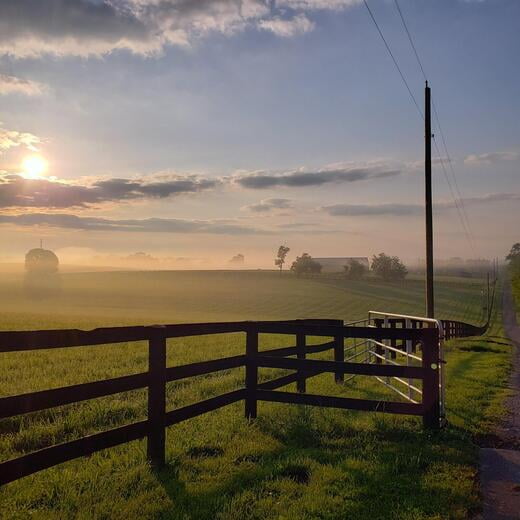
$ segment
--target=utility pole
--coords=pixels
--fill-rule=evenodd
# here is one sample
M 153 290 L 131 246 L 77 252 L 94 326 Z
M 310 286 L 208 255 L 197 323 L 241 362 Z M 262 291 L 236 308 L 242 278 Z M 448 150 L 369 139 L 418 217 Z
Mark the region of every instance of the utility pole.
M 431 158 L 431 141 L 432 137 L 431 126 L 431 95 L 430 88 L 426 80 L 425 91 L 425 200 L 426 234 L 426 312 L 428 318 L 434 318 L 434 299 L 433 266 L 433 227 L 432 204 L 432 181 Z

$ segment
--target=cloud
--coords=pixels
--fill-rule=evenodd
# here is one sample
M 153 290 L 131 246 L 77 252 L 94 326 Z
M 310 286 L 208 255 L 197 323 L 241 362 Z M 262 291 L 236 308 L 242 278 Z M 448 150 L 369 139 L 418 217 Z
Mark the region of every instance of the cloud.
M 39 56 L 44 54 L 85 56 L 106 54 L 116 50 L 125 49 L 137 54 L 146 55 L 159 53 L 168 45 L 189 45 L 195 40 L 211 33 L 229 35 L 251 28 L 270 31 L 279 36 L 288 37 L 304 33 L 313 29 L 314 23 L 306 16 L 304 11 L 343 9 L 357 2 L 356 0 L 234 0 L 47 0 L 1 0 L 0 5 L 0 53 L 23 57 Z
M 432 165 L 444 165 L 447 167 L 449 164 L 451 159 L 451 162 L 454 163 L 454 159 L 453 158 L 449 158 L 445 156 L 432 157 Z M 415 170 L 416 169 L 424 170 L 425 163 L 423 158 L 420 160 L 414 161 L 407 164 L 407 166 Z
M 375 167 L 358 168 L 344 167 L 345 168 L 323 169 L 316 171 L 296 171 L 277 173 L 279 174 L 272 173 L 260 172 L 249 174 L 240 174 L 233 177 L 233 182 L 244 188 L 253 189 L 265 189 L 277 187 L 306 187 L 319 186 L 331 183 L 349 183 L 364 180 L 391 177 L 399 175 L 402 171 L 395 169 L 382 169 Z
M 116 178 L 93 181 L 89 184 L 69 183 L 52 179 L 27 179 L 19 175 L 7 174 L 0 174 L 0 208 L 12 208 L 16 207 L 35 208 L 43 207 L 64 209 L 74 207 L 85 207 L 108 202 L 119 202 L 140 199 L 160 199 L 182 194 L 196 193 L 206 190 L 216 188 L 221 182 L 217 179 L 206 179 L 195 176 L 169 175 L 153 176 L 147 179 L 122 179 Z
M 416 215 L 424 213 L 424 209 L 421 205 L 407 204 L 364 204 L 360 205 L 342 204 L 338 204 L 336 205 L 325 206 L 321 208 L 331 216 L 405 216 Z
M 4 151 L 17 147 L 23 146 L 32 151 L 37 151 L 37 147 L 41 142 L 40 138 L 30 133 L 4 129 L 0 125 L 0 154 Z
M 345 216 L 356 217 L 379 216 L 417 216 L 424 215 L 424 206 L 419 204 L 382 203 L 384 204 L 340 204 L 324 206 L 320 209 L 332 216 Z M 514 193 L 496 193 L 475 197 L 465 198 L 461 201 L 466 205 L 483 204 L 493 202 L 516 201 L 520 201 L 520 194 Z M 453 201 L 434 203 L 434 210 L 438 213 L 456 208 L 456 204 Z
M 464 163 L 470 165 L 488 164 L 492 164 L 497 163 L 503 161 L 515 161 L 520 159 L 520 152 L 514 151 L 504 151 L 502 152 L 491 152 L 478 155 L 469 155 L 464 159 Z
M 16 94 L 20 94 L 28 96 L 38 96 L 43 94 L 46 88 L 40 83 L 22 78 L 3 74 L 0 74 L 0 95 Z
M 277 0 L 277 6 L 281 8 L 299 9 L 306 10 L 341 10 L 361 3 L 362 0 Z
M 276 17 L 272 19 L 259 21 L 258 26 L 262 29 L 269 31 L 281 37 L 291 37 L 309 32 L 313 30 L 316 24 L 310 20 L 302 13 L 301 13 L 290 19 L 283 19 L 280 17 Z
M 118 220 L 94 217 L 82 217 L 70 214 L 31 213 L 33 214 L 9 215 L 0 215 L 0 224 L 7 224 L 26 227 L 36 227 L 40 226 L 74 230 L 83 230 L 105 232 L 134 232 L 188 234 L 244 235 L 269 234 L 269 231 L 240 225 L 229 221 L 209 220 L 165 219 L 156 218 L 142 219 L 132 219 Z
M 267 212 L 279 209 L 291 209 L 293 206 L 291 199 L 281 198 L 267 198 L 269 199 L 264 199 L 258 203 L 253 204 L 245 206 L 241 209 L 258 213 Z

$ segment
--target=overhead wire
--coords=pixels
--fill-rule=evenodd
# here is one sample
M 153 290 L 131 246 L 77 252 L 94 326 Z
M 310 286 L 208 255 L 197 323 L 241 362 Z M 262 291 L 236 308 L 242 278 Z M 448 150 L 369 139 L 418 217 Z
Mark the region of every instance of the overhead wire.
M 440 133 L 445 154 L 453 179 L 453 183 L 455 187 L 455 193 L 452 185 L 438 146 L 434 135 L 433 138 L 435 147 L 447 182 L 463 228 L 473 253 L 476 254 L 474 237 L 459 186 L 453 165 L 453 162 L 449 153 L 444 132 L 440 120 L 435 102 L 432 98 L 432 103 L 435 120 Z M 394 4 L 396 8 L 414 54 L 424 79 L 428 81 L 426 73 L 413 38 L 409 29 L 398 0 L 394 0 Z
M 374 15 L 368 4 L 368 0 L 363 0 L 365 6 L 389 54 L 410 96 L 422 119 L 424 120 L 424 115 L 418 103 L 416 98 L 413 93 L 404 74 L 401 69 L 386 39 L 384 36 L 380 27 L 376 20 Z

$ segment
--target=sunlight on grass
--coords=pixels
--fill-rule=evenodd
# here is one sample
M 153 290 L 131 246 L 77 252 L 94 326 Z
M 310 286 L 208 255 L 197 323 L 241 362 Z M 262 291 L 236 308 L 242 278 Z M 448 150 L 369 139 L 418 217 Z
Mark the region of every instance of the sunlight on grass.
M 72 461 L 5 486 L 0 492 L 3 518 L 157 518 L 180 519 L 417 519 L 466 518 L 479 504 L 476 482 L 476 439 L 501 415 L 512 351 L 501 329 L 499 307 L 487 337 L 451 341 L 447 346 L 447 402 L 449 426 L 437 434 L 423 432 L 420 419 L 260 402 L 258 419 L 250 423 L 243 418 L 243 403 L 238 403 L 167 429 L 167 467 L 157 474 L 147 466 L 145 441 L 138 441 Z M 1 322 L 4 329 L 78 327 L 139 323 L 316 317 L 351 319 L 365 317 L 368 308 L 422 314 L 423 281 L 412 280 L 399 284 L 329 280 L 298 280 L 258 273 L 194 273 L 101 273 L 64 276 L 65 292 L 51 302 L 32 302 L 30 312 L 24 311 L 23 295 L 13 290 L 13 304 Z M 144 343 L 2 354 L 1 396 L 139 372 L 147 369 L 147 349 Z M 3 460 L 49 445 L 146 418 L 146 390 L 139 390 L 0 421 L 0 450 Z M 243 353 L 243 334 L 172 339 L 168 343 L 168 364 L 175 365 Z M 233 369 L 167 385 L 167 408 L 171 409 L 243 386 L 243 369 Z M 481 316 L 479 283 L 456 279 L 438 283 L 439 314 L 477 323 Z M 388 389 L 362 377 L 340 386 L 329 373 L 308 380 L 308 392 L 351 397 L 373 395 L 389 397 Z M 264 337 L 261 349 L 290 345 L 292 338 Z M 264 371 L 262 378 L 277 371 Z

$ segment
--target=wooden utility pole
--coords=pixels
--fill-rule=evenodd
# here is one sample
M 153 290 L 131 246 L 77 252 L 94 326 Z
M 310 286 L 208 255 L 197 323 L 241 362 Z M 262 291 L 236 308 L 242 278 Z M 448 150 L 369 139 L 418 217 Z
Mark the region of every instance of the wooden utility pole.
M 426 237 L 426 312 L 428 318 L 434 318 L 434 308 L 433 251 L 433 227 L 432 204 L 432 181 L 431 158 L 431 141 L 432 137 L 431 126 L 431 95 L 430 88 L 426 80 L 425 93 L 425 203 Z

